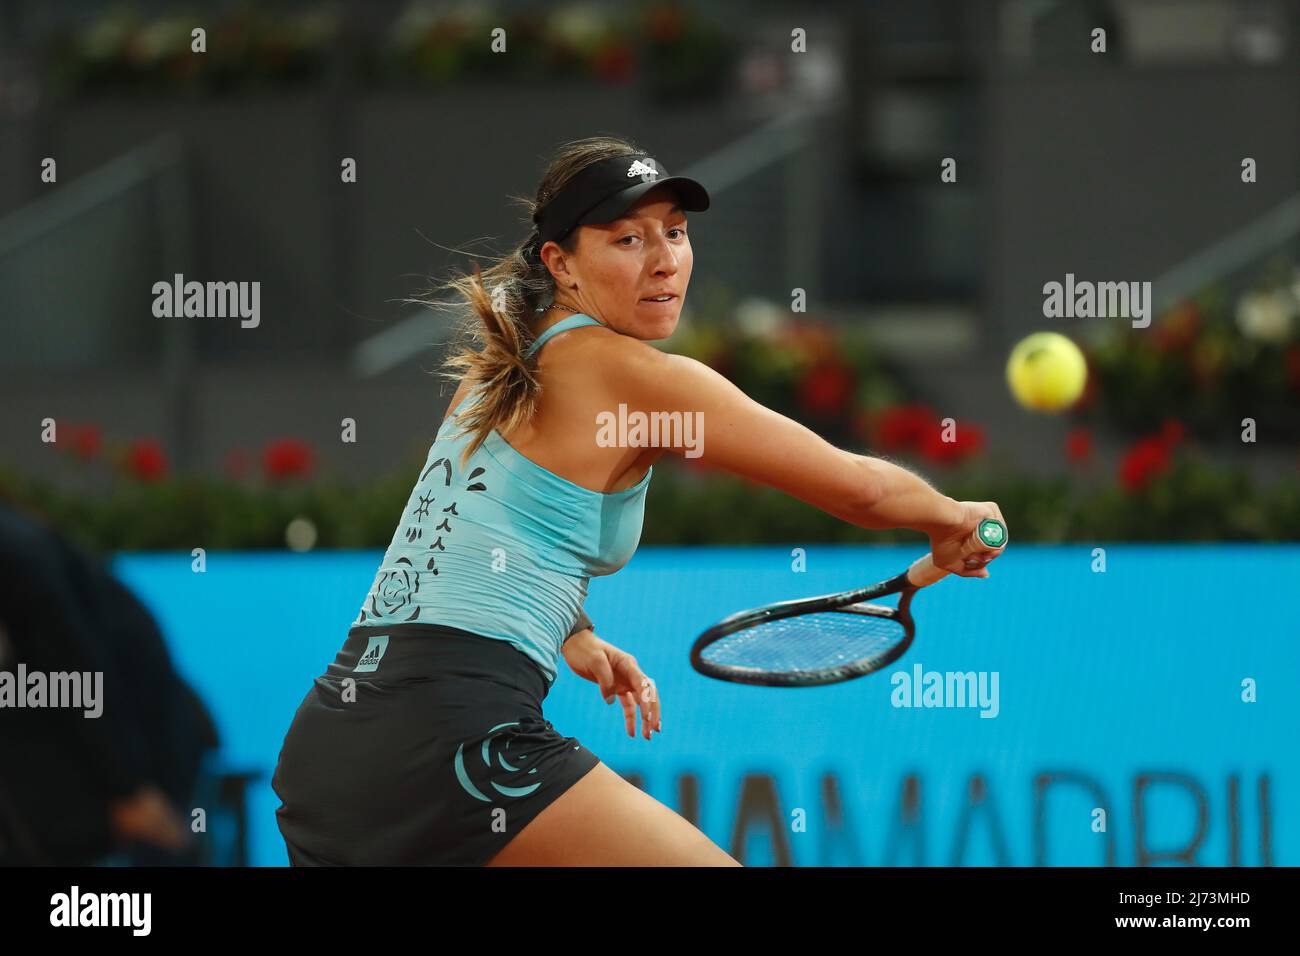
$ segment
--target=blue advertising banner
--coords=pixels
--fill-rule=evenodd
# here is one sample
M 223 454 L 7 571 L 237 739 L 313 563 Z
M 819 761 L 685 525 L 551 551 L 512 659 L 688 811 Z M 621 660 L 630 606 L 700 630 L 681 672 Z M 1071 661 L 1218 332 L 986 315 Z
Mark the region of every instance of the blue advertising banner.
M 686 656 L 696 634 L 722 617 L 760 603 L 846 590 L 893 575 L 917 555 L 912 547 L 642 548 L 622 572 L 593 582 L 587 608 L 601 637 L 634 654 L 663 699 L 663 733 L 650 741 L 626 736 L 622 712 L 564 666 L 543 707 L 557 731 L 579 739 L 608 765 L 699 825 L 718 844 L 748 865 L 1244 865 L 1300 865 L 1297 735 L 1300 730 L 1300 547 L 1285 545 L 1019 545 L 1013 544 L 985 580 L 949 578 L 920 593 L 913 604 L 918 639 L 901 659 L 875 675 L 824 688 L 768 688 L 720 683 L 693 672 Z M 282 738 L 302 697 L 333 658 L 373 578 L 380 551 L 310 553 L 208 553 L 203 573 L 193 571 L 189 554 L 120 555 L 115 569 L 157 615 L 180 670 L 214 711 L 228 764 L 260 773 L 249 792 L 251 863 L 285 865 L 270 779 Z

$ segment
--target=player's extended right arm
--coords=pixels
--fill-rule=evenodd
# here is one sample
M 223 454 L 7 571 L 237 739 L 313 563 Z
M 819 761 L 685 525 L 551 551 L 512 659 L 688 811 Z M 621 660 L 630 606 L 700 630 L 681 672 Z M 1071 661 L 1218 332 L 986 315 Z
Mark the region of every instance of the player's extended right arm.
M 839 449 L 804 426 L 756 402 L 718 372 L 690 357 L 665 353 L 636 340 L 626 339 L 614 349 L 618 356 L 610 365 L 610 388 L 631 411 L 699 413 L 704 432 L 698 458 L 709 465 L 777 489 L 852 524 L 869 529 L 902 528 L 915 530 L 933 538 L 948 534 L 968 522 L 968 508 L 931 487 L 924 479 L 890 462 Z M 672 453 L 684 454 L 684 448 L 671 448 Z

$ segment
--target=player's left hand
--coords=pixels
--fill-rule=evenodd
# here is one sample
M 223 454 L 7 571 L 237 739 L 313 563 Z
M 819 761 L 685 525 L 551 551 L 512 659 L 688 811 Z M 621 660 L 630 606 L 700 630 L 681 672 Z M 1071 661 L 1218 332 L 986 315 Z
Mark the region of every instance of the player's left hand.
M 597 637 L 591 629 L 584 629 L 573 634 L 562 644 L 562 653 L 571 670 L 577 675 L 598 685 L 603 698 L 610 705 L 616 696 L 622 703 L 628 736 L 636 737 L 636 712 L 639 703 L 641 710 L 642 734 L 647 740 L 651 739 L 652 730 L 661 733 L 661 704 L 654 681 L 641 671 L 634 656 Z

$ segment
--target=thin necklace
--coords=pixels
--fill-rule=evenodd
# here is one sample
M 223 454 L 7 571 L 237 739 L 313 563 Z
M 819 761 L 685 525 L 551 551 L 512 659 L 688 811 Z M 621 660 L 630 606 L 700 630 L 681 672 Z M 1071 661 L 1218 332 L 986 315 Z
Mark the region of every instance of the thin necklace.
M 566 306 L 552 303 L 551 305 L 544 307 L 540 307 L 535 310 L 536 313 L 541 314 L 555 308 L 563 308 L 575 313 L 578 311 Z

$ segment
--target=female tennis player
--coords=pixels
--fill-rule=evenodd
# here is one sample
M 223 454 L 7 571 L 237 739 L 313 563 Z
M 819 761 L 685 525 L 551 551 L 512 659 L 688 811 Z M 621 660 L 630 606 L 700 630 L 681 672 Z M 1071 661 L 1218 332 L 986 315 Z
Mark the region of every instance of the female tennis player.
M 643 737 L 661 730 L 662 699 L 634 656 L 597 637 L 582 610 L 590 577 L 617 572 L 636 551 L 654 462 L 672 447 L 616 447 L 596 439 L 601 412 L 703 412 L 703 458 L 712 465 L 780 490 L 865 529 L 906 527 L 928 534 L 935 563 L 957 575 L 984 577 L 994 553 L 972 547 L 972 532 L 983 517 L 1003 518 L 995 503 L 955 502 L 900 466 L 838 449 L 797 423 L 757 404 L 709 366 L 646 344 L 669 336 L 677 325 L 694 264 L 685 213 L 706 211 L 710 198 L 700 182 L 670 174 L 654 157 L 622 139 L 598 137 L 565 144 L 552 161 L 529 205 L 535 229 L 522 245 L 491 268 L 444 284 L 463 296 L 476 343 L 447 360 L 461 378 L 369 593 L 337 657 L 303 699 L 285 739 L 273 779 L 279 825 L 293 865 L 405 864 L 516 865 L 739 865 L 692 824 L 616 774 L 575 738 L 562 736 L 541 714 L 561 656 L 575 674 L 598 685 L 606 702 L 621 701 L 627 732 L 635 737 L 638 707 Z

